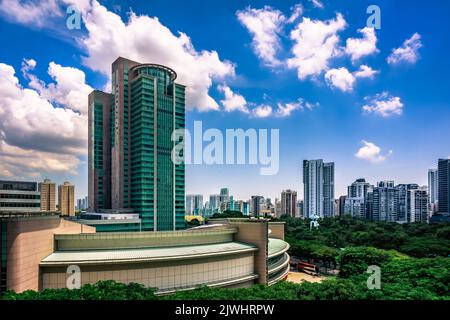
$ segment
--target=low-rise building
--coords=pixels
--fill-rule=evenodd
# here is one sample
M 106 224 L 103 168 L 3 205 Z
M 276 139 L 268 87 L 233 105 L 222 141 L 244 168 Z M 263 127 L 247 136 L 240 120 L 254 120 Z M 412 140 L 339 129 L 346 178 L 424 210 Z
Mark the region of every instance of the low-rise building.
M 0 180 L 0 212 L 22 211 L 26 211 L 28 212 L 33 211 L 37 212 L 40 211 L 41 204 L 40 203 L 40 193 L 38 190 L 38 186 L 36 182 L 22 181 L 14 181 Z
M 0 212 L 0 293 L 6 290 L 12 290 L 18 292 L 22 292 L 28 290 L 37 290 L 41 289 L 40 282 L 41 279 L 39 265 L 41 261 L 55 250 L 54 243 L 54 233 L 60 235 L 70 233 L 75 234 L 82 233 L 91 233 L 95 232 L 95 228 L 84 226 L 74 222 L 65 220 L 59 216 L 59 212 L 42 212 L 38 211 L 24 212 L 11 211 L 13 212 Z
M 72 274 L 68 273 L 69 267 L 79 266 L 80 285 L 93 284 L 101 280 L 112 280 L 124 283 L 133 282 L 156 288 L 159 295 L 181 290 L 186 290 L 205 285 L 212 287 L 244 287 L 257 283 L 270 285 L 286 278 L 289 270 L 289 244 L 284 241 L 284 223 L 271 223 L 265 219 L 211 219 L 210 224 L 181 231 L 137 232 L 108 232 L 96 233 L 93 227 L 62 218 L 55 213 L 42 213 L 34 216 L 26 213 L 0 216 L 1 226 L 0 230 L 2 266 L 0 272 L 2 281 L 1 290 L 13 290 L 17 292 L 28 290 L 41 290 L 49 288 L 66 288 L 68 279 Z

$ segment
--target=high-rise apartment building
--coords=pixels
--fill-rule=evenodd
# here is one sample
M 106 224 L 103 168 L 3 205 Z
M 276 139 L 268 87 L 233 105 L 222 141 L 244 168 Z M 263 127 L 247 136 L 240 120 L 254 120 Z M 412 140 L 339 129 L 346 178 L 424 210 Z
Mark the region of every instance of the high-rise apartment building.
M 334 194 L 335 190 L 334 183 L 334 163 L 323 163 L 323 198 L 324 196 L 323 204 L 324 202 L 323 209 L 323 217 L 330 217 L 334 216 Z
M 44 179 L 44 181 L 40 183 L 39 184 L 38 189 L 40 193 L 40 210 L 43 211 L 56 211 L 56 183 L 53 182 L 49 179 Z
M 366 198 L 368 192 L 370 192 L 373 188 L 374 187 L 363 178 L 360 178 L 355 180 L 349 187 L 348 185 L 348 192 L 347 196 L 350 198 Z
M 439 159 L 438 162 L 438 212 L 444 214 L 450 214 L 450 159 Z
M 85 197 L 77 200 L 77 209 L 81 211 L 83 210 L 84 211 L 88 209 L 88 196 Z
M 371 220 L 378 221 L 385 221 L 396 222 L 397 218 L 396 191 L 393 181 L 381 181 L 383 182 L 378 182 L 377 187 L 374 187 L 372 192 L 368 193 L 367 200 L 368 211 L 369 213 L 368 215 Z
M 220 191 L 220 197 L 219 201 L 222 203 L 228 202 L 230 199 L 230 193 L 228 188 L 221 188 Z
M 304 200 L 304 205 L 305 217 L 309 217 L 313 215 L 316 215 L 320 217 L 330 217 L 334 215 L 334 163 L 324 163 L 322 159 L 317 160 L 304 160 L 303 165 Z
M 415 190 L 420 187 L 416 184 L 400 184 L 395 186 L 396 192 L 395 198 L 396 204 L 395 202 L 396 208 L 396 222 L 403 223 L 411 222 L 411 214 L 410 216 L 411 207 L 410 209 L 411 201 L 410 197 L 411 195 L 411 190 Z
M 345 215 L 345 205 L 347 197 L 348 196 L 340 196 L 338 200 L 338 207 L 337 205 L 338 211 L 336 215 L 341 216 Z
M 360 218 L 367 218 L 367 194 L 373 190 L 373 186 L 369 183 L 363 178 L 356 179 L 347 189 L 348 191 L 347 198 L 340 200 L 344 202 L 343 211 L 341 211 L 342 208 L 339 204 L 339 209 L 342 214 Z
M 438 182 L 439 178 L 437 169 L 429 169 L 428 172 L 428 188 L 429 204 L 429 208 L 431 213 L 436 213 L 438 210 Z
M 352 217 L 361 218 L 366 218 L 366 199 L 364 198 L 359 198 L 355 197 L 355 198 L 346 197 L 345 200 L 343 212 L 344 215 L 351 215 Z
M 424 223 L 428 222 L 428 198 L 427 187 L 420 187 L 413 189 L 409 190 L 409 198 L 408 196 L 409 203 L 408 207 L 409 211 L 409 215 L 408 222 L 420 222 Z
M 58 200 L 59 210 L 61 213 L 61 215 L 70 216 L 74 216 L 75 214 L 75 186 L 66 181 L 63 185 L 59 185 L 58 188 Z
M 183 129 L 185 125 L 185 87 L 175 82 L 177 75 L 173 70 L 165 66 L 154 64 L 143 64 L 120 57 L 112 63 L 112 94 L 93 90 L 89 97 L 89 207 L 92 212 L 101 209 L 132 209 L 140 215 L 143 231 L 171 230 L 184 228 L 185 198 L 185 171 L 184 164 L 173 163 L 171 156 L 174 145 L 180 141 L 172 141 L 172 133 L 177 129 Z
M 186 214 L 189 215 L 200 215 L 203 208 L 203 195 L 199 194 L 188 194 L 190 195 L 186 195 Z
M 297 203 L 297 192 L 289 189 L 287 190 L 282 191 L 281 196 L 281 215 L 288 215 L 292 217 L 296 217 Z
M 258 217 L 261 215 L 262 207 L 264 201 L 264 197 L 262 196 L 252 196 L 251 199 L 251 211 L 254 217 Z
M 89 211 L 95 212 L 101 209 L 111 209 L 111 141 L 111 135 L 113 132 L 112 120 L 113 98 L 112 94 L 94 90 L 88 97 L 88 134 L 89 138 L 88 143 L 88 198 L 89 202 L 88 207 Z
M 220 208 L 220 195 L 216 194 L 211 194 L 209 198 L 209 205 L 210 213 L 213 214 L 218 212 Z
M 303 200 L 299 200 L 301 201 L 297 201 L 297 204 L 296 217 L 303 218 L 304 216 L 304 211 L 303 206 L 304 208 L 303 202 L 304 204 Z

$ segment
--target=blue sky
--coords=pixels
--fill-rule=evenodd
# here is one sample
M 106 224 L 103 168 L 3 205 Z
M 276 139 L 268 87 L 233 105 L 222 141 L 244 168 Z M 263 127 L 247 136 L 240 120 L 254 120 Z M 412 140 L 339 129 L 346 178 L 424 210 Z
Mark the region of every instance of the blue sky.
M 425 5 L 418 1 L 260 1 L 118 1 L 46 0 L 39 2 L 0 0 L 0 82 L 0 177 L 37 180 L 48 176 L 59 182 L 69 180 L 76 184 L 78 198 L 87 193 L 85 93 L 93 88 L 104 89 L 109 83 L 108 69 L 115 54 L 145 62 L 166 63 L 178 72 L 181 80 L 193 90 L 188 93 L 187 127 L 192 128 L 194 120 L 202 120 L 204 128 L 280 129 L 280 167 L 277 176 L 260 176 L 258 166 L 241 165 L 225 166 L 190 165 L 186 171 L 186 193 L 217 194 L 220 187 L 229 187 L 236 198 L 245 199 L 257 194 L 273 198 L 280 196 L 281 190 L 289 188 L 302 192 L 302 160 L 319 158 L 336 163 L 336 196 L 345 194 L 347 185 L 361 176 L 372 182 L 388 179 L 401 183 L 426 184 L 427 169 L 436 166 L 437 159 L 450 157 L 449 129 L 450 117 L 450 75 L 448 1 L 431 1 Z M 65 9 L 71 4 L 80 9 L 84 19 L 81 30 L 67 30 Z M 381 10 L 381 29 L 366 30 L 367 6 L 377 4 Z M 265 117 L 259 112 L 262 107 L 272 109 L 271 114 Z M 223 87 L 229 89 L 230 96 L 225 99 Z

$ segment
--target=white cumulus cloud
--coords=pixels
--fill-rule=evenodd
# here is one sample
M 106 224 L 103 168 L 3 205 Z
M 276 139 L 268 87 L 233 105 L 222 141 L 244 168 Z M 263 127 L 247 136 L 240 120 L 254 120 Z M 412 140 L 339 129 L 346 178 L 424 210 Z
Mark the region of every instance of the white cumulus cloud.
M 118 14 L 110 11 L 97 1 L 65 0 L 69 4 L 74 4 L 80 9 L 87 33 L 80 41 L 87 53 L 83 61 L 91 70 L 99 71 L 106 75 L 110 75 L 112 62 L 120 56 L 144 63 L 155 63 L 165 65 L 175 70 L 178 75 L 177 82 L 187 86 L 186 91 L 186 106 L 188 110 L 195 108 L 201 111 L 212 110 L 219 110 L 219 104 L 209 95 L 209 90 L 215 81 L 223 82 L 225 78 L 235 76 L 235 65 L 228 61 L 221 60 L 218 53 L 213 50 L 196 50 L 190 37 L 181 31 L 175 34 L 156 17 L 152 17 L 145 15 L 137 15 L 131 12 L 128 21 L 124 22 Z
M 256 9 L 249 7 L 236 13 L 238 19 L 247 29 L 253 37 L 252 44 L 254 52 L 263 62 L 265 64 L 271 67 L 278 66 L 281 62 L 276 58 L 277 51 L 281 48 L 280 41 L 280 34 L 286 21 L 286 17 L 279 11 L 269 6 L 266 6 L 261 9 Z M 300 14 L 297 8 L 294 14 Z M 291 17 L 291 19 L 297 19 Z
M 272 107 L 268 105 L 260 105 L 258 106 L 252 110 L 252 113 L 255 117 L 260 118 L 265 118 L 271 116 L 273 111 Z
M 289 68 L 297 70 L 298 78 L 302 80 L 308 77 L 314 77 L 329 69 L 329 63 L 330 59 L 339 55 L 340 51 L 338 46 L 339 42 L 339 37 L 337 33 L 345 28 L 347 24 L 341 13 L 337 13 L 336 18 L 324 21 L 318 20 L 314 20 L 304 17 L 302 21 L 290 32 L 290 37 L 294 44 L 292 48 L 292 52 L 293 56 L 286 61 Z
M 403 62 L 412 64 L 416 63 L 419 58 L 419 50 L 422 46 L 421 38 L 420 34 L 416 33 L 410 38 L 405 40 L 402 46 L 398 48 L 392 50 L 392 53 L 388 56 L 387 61 L 390 64 L 397 64 Z
M 41 27 L 48 23 L 50 17 L 61 17 L 63 13 L 60 7 L 60 1 L 56 0 L 42 0 L 38 1 L 16 0 L 0 0 L 0 13 L 10 20 L 25 24 L 32 24 Z
M 375 144 L 374 143 L 363 140 L 363 142 L 362 140 L 363 146 L 359 149 L 355 155 L 358 158 L 369 161 L 373 163 L 379 163 L 385 161 L 388 156 L 392 154 L 392 150 L 389 151 L 386 155 L 382 155 L 381 152 L 381 148 Z
M 380 72 L 377 70 L 372 69 L 370 66 L 365 65 L 361 65 L 359 69 L 358 70 L 354 72 L 354 76 L 358 78 L 372 78 L 377 74 Z
M 53 105 L 35 89 L 25 88 L 20 84 L 13 67 L 0 62 L 0 171 L 6 176 L 10 173 L 19 176 L 25 175 L 29 176 L 36 175 L 40 172 L 68 172 L 75 173 L 77 167 L 80 163 L 78 156 L 87 154 L 87 116 L 76 112 L 67 107 Z
M 363 107 L 363 110 L 369 113 L 374 113 L 383 117 L 389 117 L 395 115 L 400 115 L 403 113 L 403 109 L 404 105 L 401 101 L 400 97 L 392 96 L 389 92 L 385 91 L 376 95 L 372 97 L 364 97 L 367 102 Z
M 377 42 L 377 39 L 374 28 L 367 27 L 360 29 L 357 31 L 362 34 L 363 38 L 348 38 L 346 41 L 345 53 L 351 56 L 351 60 L 354 62 L 365 56 L 373 54 L 379 51 L 376 46 Z
M 352 91 L 355 82 L 355 78 L 352 73 L 351 73 L 344 67 L 340 67 L 342 68 L 328 70 L 325 75 L 325 79 L 329 86 L 337 88 L 342 91 L 345 92 Z
M 223 93 L 225 98 L 224 99 L 220 101 L 224 108 L 226 112 L 236 111 L 240 111 L 246 113 L 250 112 L 249 111 L 247 107 L 247 102 L 245 98 L 241 95 L 232 91 L 229 86 L 225 85 L 219 85 L 218 90 Z
M 29 86 L 39 92 L 42 97 L 59 105 L 61 105 L 83 114 L 87 114 L 87 98 L 90 92 L 92 92 L 93 88 L 86 84 L 85 73 L 77 68 L 71 67 L 64 67 L 52 61 L 49 65 L 48 69 L 48 73 L 55 82 L 47 84 L 29 72 L 36 66 L 36 62 L 33 59 L 31 64 L 29 60 L 24 60 L 22 64 L 22 71 L 25 77 L 30 80 Z

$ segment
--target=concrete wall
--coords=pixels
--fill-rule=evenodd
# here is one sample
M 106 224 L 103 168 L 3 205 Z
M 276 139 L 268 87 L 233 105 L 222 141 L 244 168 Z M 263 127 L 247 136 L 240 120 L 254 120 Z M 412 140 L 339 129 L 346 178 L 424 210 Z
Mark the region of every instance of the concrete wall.
M 39 262 L 54 251 L 54 244 L 53 235 L 56 233 L 60 234 L 77 233 L 81 233 L 81 225 L 73 222 L 62 219 L 58 216 L 49 216 L 45 217 L 19 218 L 7 222 L 7 289 L 22 292 L 26 290 L 39 290 Z M 83 232 L 88 233 L 94 233 L 96 228 L 83 225 Z
M 258 283 L 267 284 L 267 267 L 268 245 L 268 222 L 263 220 L 259 221 L 253 221 L 243 220 L 235 219 L 237 220 L 230 219 L 228 223 L 239 230 L 235 236 L 235 241 L 253 244 L 258 247 L 258 251 L 255 253 L 254 260 L 255 271 L 259 276 Z
M 271 238 L 275 238 L 279 239 L 284 240 L 285 230 L 285 223 L 283 222 L 269 222 L 269 228 L 271 231 L 270 235 L 269 235 Z

